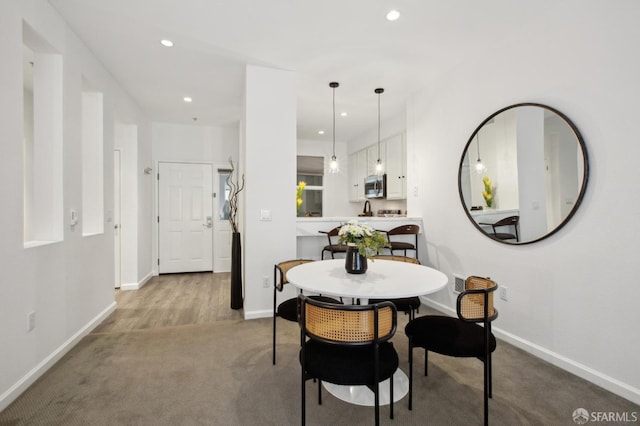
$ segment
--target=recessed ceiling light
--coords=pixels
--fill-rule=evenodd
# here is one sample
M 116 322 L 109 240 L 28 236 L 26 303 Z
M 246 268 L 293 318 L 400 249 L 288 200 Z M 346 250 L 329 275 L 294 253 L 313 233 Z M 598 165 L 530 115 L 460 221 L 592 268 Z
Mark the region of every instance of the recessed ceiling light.
M 390 21 L 394 21 L 398 19 L 400 16 L 400 12 L 396 10 L 392 10 L 388 12 L 386 16 L 386 19 Z
M 160 41 L 161 44 L 166 47 L 172 47 L 174 45 L 172 41 L 167 39 L 164 39 Z
M 326 132 L 324 130 L 320 130 L 319 129 L 318 134 L 322 135 Z
M 191 101 L 192 103 L 192 98 L 187 96 L 186 96 L 183 98 L 184 102 L 190 103 Z
M 346 117 L 348 115 L 347 112 L 342 112 L 339 114 L 343 117 Z

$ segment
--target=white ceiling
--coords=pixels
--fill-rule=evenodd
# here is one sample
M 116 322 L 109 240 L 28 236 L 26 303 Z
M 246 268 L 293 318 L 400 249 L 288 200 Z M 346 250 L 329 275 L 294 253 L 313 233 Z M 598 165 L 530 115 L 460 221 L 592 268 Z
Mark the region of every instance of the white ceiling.
M 251 64 L 295 71 L 298 76 L 298 139 L 331 140 L 332 98 L 329 82 L 336 81 L 341 85 L 336 90 L 336 112 L 347 111 L 348 117 L 336 117 L 336 140 L 348 140 L 377 125 L 377 96 L 373 89 L 383 87 L 381 106 L 383 120 L 401 113 L 406 98 L 428 82 L 438 78 L 459 63 L 484 52 L 516 32 L 524 30 L 560 0 L 515 1 L 511 0 L 142 0 L 49 0 L 89 48 L 154 121 L 190 123 L 221 125 L 237 125 L 241 112 L 245 64 Z M 399 20 L 389 23 L 384 15 L 394 8 L 402 12 Z M 162 47 L 159 42 L 164 37 L 175 43 L 173 48 Z M 194 98 L 191 104 L 183 103 L 184 95 Z M 318 136 L 318 129 L 326 129 L 326 135 Z

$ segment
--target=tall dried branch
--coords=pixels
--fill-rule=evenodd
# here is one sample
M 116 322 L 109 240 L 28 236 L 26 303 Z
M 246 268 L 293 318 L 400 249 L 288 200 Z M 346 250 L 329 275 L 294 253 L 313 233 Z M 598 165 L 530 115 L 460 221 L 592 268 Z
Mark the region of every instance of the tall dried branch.
M 243 173 L 241 178 L 234 181 L 233 178 L 235 168 L 231 157 L 230 156 L 229 161 L 231 169 L 226 181 L 230 188 L 229 201 L 229 221 L 231 225 L 232 229 L 234 233 L 238 232 L 237 216 L 238 204 L 238 196 L 240 192 L 244 189 L 245 183 L 245 177 Z

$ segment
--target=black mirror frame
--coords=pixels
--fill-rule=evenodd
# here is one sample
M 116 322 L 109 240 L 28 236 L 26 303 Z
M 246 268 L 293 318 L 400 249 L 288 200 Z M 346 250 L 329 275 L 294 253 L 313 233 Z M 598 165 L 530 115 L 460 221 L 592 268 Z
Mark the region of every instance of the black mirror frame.
M 497 111 L 484 120 L 480 124 L 474 131 L 466 144 L 461 157 L 459 165 L 458 178 L 458 189 L 460 200 L 466 215 L 474 226 L 485 236 L 495 241 L 509 245 L 525 245 L 540 241 L 553 235 L 561 229 L 573 216 L 579 207 L 584 197 L 589 177 L 589 165 L 587 149 L 581 134 L 573 122 L 564 114 L 554 108 L 543 104 L 533 103 L 519 103 L 508 106 Z M 583 175 L 582 184 L 576 200 L 575 204 L 565 219 L 561 222 L 552 230 L 538 238 L 522 242 L 511 242 L 499 239 L 487 233 L 473 218 L 469 210 L 466 206 L 462 190 L 462 169 L 464 164 L 464 160 L 471 143 L 476 135 L 484 125 L 498 115 L 507 110 L 524 106 L 532 106 L 542 108 L 556 114 L 564 120 L 574 133 L 577 139 L 583 155 Z

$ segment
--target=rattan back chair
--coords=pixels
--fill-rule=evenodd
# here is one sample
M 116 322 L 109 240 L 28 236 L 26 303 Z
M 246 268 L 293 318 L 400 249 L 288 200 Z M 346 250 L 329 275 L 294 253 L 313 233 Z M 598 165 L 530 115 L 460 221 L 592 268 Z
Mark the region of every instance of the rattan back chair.
M 338 242 L 339 234 L 340 227 L 336 227 L 328 231 L 319 231 L 319 233 L 326 234 L 328 241 L 328 245 L 324 246 L 321 252 L 321 259 L 324 260 L 324 253 L 328 251 L 331 255 L 331 259 L 335 259 L 335 253 L 346 253 L 348 246 L 345 244 L 341 244 Z
M 419 312 L 419 307 L 421 304 L 420 298 L 416 296 L 412 297 L 391 299 L 373 299 L 369 300 L 369 303 L 377 303 L 387 300 L 393 302 L 396 306 L 397 310 L 409 315 L 409 320 L 414 319 L 416 312 Z M 377 255 L 373 257 L 374 260 L 388 260 L 404 262 L 416 264 L 420 264 L 419 259 L 406 256 L 392 255 Z
M 297 259 L 284 261 L 274 265 L 274 279 L 273 302 L 273 338 L 272 361 L 274 366 L 276 363 L 276 318 L 279 317 L 289 321 L 298 322 L 298 310 L 297 306 L 298 302 L 297 297 L 290 298 L 278 304 L 278 298 L 277 294 L 282 292 L 285 286 L 289 282 L 286 277 L 287 272 L 292 268 L 299 265 L 314 261 L 307 259 Z M 311 297 L 333 303 L 342 303 L 338 300 L 323 296 L 311 296 Z
M 375 424 L 379 425 L 379 383 L 388 379 L 390 384 L 390 418 L 393 418 L 393 375 L 397 369 L 399 362 L 397 353 L 390 340 L 395 333 L 397 326 L 397 312 L 395 306 L 389 302 L 365 305 L 339 305 L 322 302 L 300 295 L 299 298 L 301 310 L 300 315 L 301 341 L 300 360 L 301 366 L 302 424 L 305 425 L 306 381 L 312 378 L 318 380 L 318 402 L 322 404 L 321 383 L 323 381 L 339 385 L 367 386 L 374 391 L 375 411 Z
M 499 315 L 493 304 L 493 296 L 498 286 L 495 281 L 477 276 L 469 276 L 465 282 L 465 290 L 458 295 L 456 306 L 457 318 L 445 316 L 430 315 L 419 317 L 409 322 L 405 328 L 405 332 L 409 340 L 409 409 L 412 410 L 413 364 L 413 348 L 418 347 L 425 349 L 425 377 L 428 372 L 428 352 L 432 351 L 444 355 L 458 357 L 474 357 L 479 359 L 483 362 L 484 370 L 484 423 L 488 425 L 488 400 L 492 395 L 492 370 L 491 355 L 496 347 L 496 340 L 491 331 L 491 322 Z

